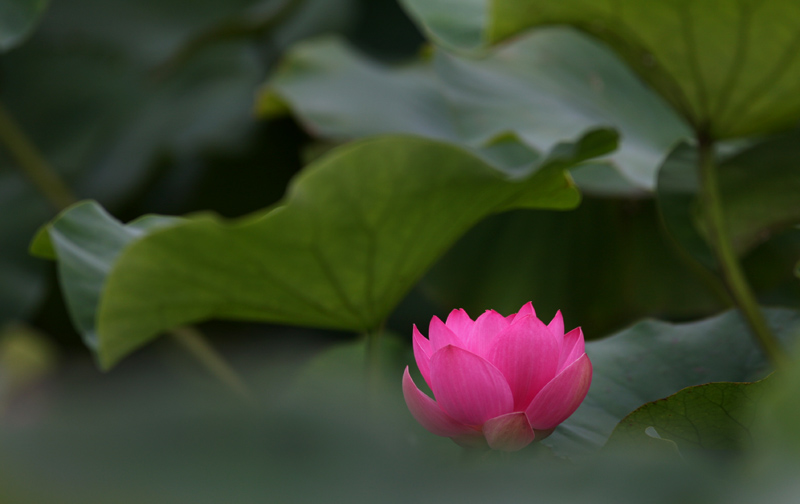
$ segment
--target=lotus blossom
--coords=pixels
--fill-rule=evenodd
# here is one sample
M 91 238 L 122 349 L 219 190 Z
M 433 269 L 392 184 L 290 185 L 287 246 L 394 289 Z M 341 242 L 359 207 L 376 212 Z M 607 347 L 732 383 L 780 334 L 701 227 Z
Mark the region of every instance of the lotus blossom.
M 587 394 L 592 376 L 592 366 L 584 350 L 584 339 L 581 329 L 577 328 L 565 334 L 560 310 L 547 326 L 537 317 L 530 301 L 515 314 L 505 317 L 493 310 L 487 311 L 473 321 L 463 309 L 453 310 L 445 322 L 434 316 L 429 327 L 429 340 L 413 327 L 413 350 L 420 373 L 434 395 L 435 401 L 416 386 L 406 367 L 403 379 L 403 390 L 406 403 L 413 417 L 431 433 L 451 438 L 459 444 L 467 446 L 478 444 L 505 451 L 519 450 L 535 440 L 544 439 L 576 410 Z

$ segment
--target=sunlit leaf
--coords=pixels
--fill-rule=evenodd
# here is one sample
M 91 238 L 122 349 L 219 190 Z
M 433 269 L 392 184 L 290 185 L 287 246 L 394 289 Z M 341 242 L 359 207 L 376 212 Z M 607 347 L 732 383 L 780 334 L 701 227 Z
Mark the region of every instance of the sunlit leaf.
M 206 214 L 138 239 L 119 253 L 121 241 L 103 245 L 109 223 L 118 229 L 110 235 L 125 234 L 120 225 L 103 219 L 94 224 L 84 221 L 66 236 L 70 243 L 80 235 L 88 239 L 78 250 L 80 258 L 100 254 L 104 261 L 86 261 L 78 265 L 58 259 L 66 293 L 87 282 L 91 296 L 73 297 L 71 311 L 87 315 L 84 331 L 96 330 L 100 363 L 107 367 L 163 331 L 187 323 L 214 318 L 239 319 L 356 330 L 376 328 L 429 266 L 462 234 L 486 215 L 514 208 L 572 208 L 580 197 L 563 170 L 592 156 L 601 155 L 614 147 L 616 136 L 605 129 L 588 134 L 575 144 L 562 144 L 524 176 L 509 177 L 468 152 L 446 144 L 410 137 L 390 137 L 364 141 L 339 149 L 307 168 L 292 184 L 282 205 L 230 223 Z M 68 229 L 70 211 L 49 227 L 50 240 L 58 252 L 59 232 Z M 87 205 L 78 208 L 97 218 L 97 209 Z M 64 273 L 76 267 L 73 279 Z M 108 276 L 100 274 L 111 264 Z M 98 307 L 96 293 L 103 291 Z
M 715 138 L 725 138 L 754 135 L 786 127 L 800 119 L 800 96 L 795 92 L 800 84 L 800 59 L 798 50 L 800 27 L 800 6 L 792 0 L 735 1 L 707 0 L 692 2 L 669 0 L 655 3 L 638 0 L 571 0 L 554 2 L 545 0 L 402 0 L 408 10 L 434 39 L 451 47 L 474 50 L 496 43 L 535 27 L 546 25 L 572 25 L 606 42 L 647 82 L 678 110 L 696 130 Z

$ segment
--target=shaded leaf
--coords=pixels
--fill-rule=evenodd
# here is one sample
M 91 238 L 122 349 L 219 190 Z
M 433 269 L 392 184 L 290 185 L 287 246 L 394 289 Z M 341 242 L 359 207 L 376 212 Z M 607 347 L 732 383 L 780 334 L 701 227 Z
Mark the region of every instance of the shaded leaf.
M 572 0 L 556 2 L 544 0 L 466 0 L 454 6 L 452 0 L 402 0 L 409 12 L 435 40 L 452 47 L 473 50 L 497 43 L 526 30 L 543 25 L 572 25 L 606 42 L 647 82 L 678 110 L 695 129 L 716 138 L 740 137 L 769 132 L 786 127 L 800 119 L 800 97 L 795 91 L 800 84 L 800 57 L 797 48 L 800 43 L 800 6 L 792 0 L 752 0 L 687 2 L 683 0 L 662 1 L 655 5 L 637 0 L 603 1 Z M 458 15 L 447 15 L 456 10 L 463 11 Z
M 607 339 L 587 343 L 586 351 L 592 362 L 594 370 L 592 385 L 584 402 L 574 414 L 556 429 L 550 437 L 542 441 L 561 455 L 576 456 L 588 454 L 604 445 L 618 423 L 631 412 L 643 404 L 663 398 L 689 386 L 721 381 L 748 382 L 763 378 L 769 371 L 769 364 L 750 334 L 747 326 L 737 311 L 732 311 L 703 321 L 681 324 L 652 321 L 643 321 Z M 800 331 L 800 312 L 766 308 L 764 314 L 777 336 L 785 342 L 795 341 Z M 656 426 L 661 435 L 680 444 L 678 439 L 672 439 Z
M 513 132 L 535 151 L 546 152 L 559 141 L 600 125 L 618 129 L 622 137 L 620 148 L 606 162 L 620 173 L 596 170 L 594 178 L 584 178 L 590 191 L 596 178 L 601 185 L 610 178 L 615 192 L 633 192 L 654 189 L 656 168 L 674 143 L 690 134 L 688 128 L 609 51 L 574 30 L 553 28 L 538 32 L 501 49 L 482 61 L 458 58 L 439 50 L 407 65 L 392 68 L 363 57 L 337 39 L 323 39 L 299 44 L 288 53 L 277 73 L 265 84 L 256 107 L 265 116 L 293 111 L 312 134 L 331 140 L 347 140 L 380 133 L 412 133 L 479 148 L 501 135 Z
M 680 320 L 698 319 L 723 310 L 726 306 L 694 271 L 690 270 L 659 227 L 657 208 L 652 200 L 623 201 L 606 198 L 584 197 L 579 208 L 569 212 L 514 212 L 493 216 L 473 228 L 433 267 L 420 286 L 420 291 L 439 306 L 438 315 L 445 316 L 454 307 L 464 308 L 470 313 L 480 313 L 489 308 L 506 313 L 516 312 L 523 302 L 532 301 L 540 315 L 548 320 L 560 309 L 569 327 L 581 325 L 587 338 L 597 339 L 618 331 L 643 317 L 655 317 Z M 419 320 L 405 320 L 406 328 Z M 773 267 L 768 257 L 764 264 Z
M 7 51 L 21 43 L 29 35 L 36 25 L 40 17 L 48 6 L 48 0 L 4 0 L 0 5 L 0 53 Z
M 628 443 L 641 444 L 650 438 L 646 430 L 654 428 L 662 438 L 673 441 L 683 453 L 700 449 L 705 451 L 720 452 L 741 451 L 752 443 L 751 429 L 754 423 L 757 406 L 762 398 L 770 380 L 766 379 L 753 383 L 718 382 L 688 387 L 668 397 L 643 405 L 625 417 L 614 430 L 606 446 L 613 447 Z
M 800 173 L 795 164 L 800 151 L 797 130 L 787 134 L 772 137 L 752 144 L 727 157 L 719 156 L 718 178 L 721 197 L 728 228 L 734 248 L 739 255 L 744 255 L 773 236 L 789 229 L 800 220 L 800 205 L 797 198 L 800 193 Z M 672 152 L 659 171 L 657 198 L 663 222 L 671 236 L 706 268 L 714 270 L 716 265 L 712 252 L 705 240 L 705 234 L 699 214 L 697 160 L 696 148 L 688 144 L 682 144 Z
M 254 52 L 252 39 L 208 43 L 165 72 L 154 69 L 199 34 L 232 17 L 248 15 L 250 8 L 267 5 L 257 0 L 209 0 L 172 2 L 112 0 L 72 0 L 54 3 L 30 42 L 0 58 L 0 72 L 3 76 L 0 98 L 41 154 L 79 197 L 93 198 L 112 208 L 128 203 L 158 177 L 159 171 L 180 168 L 191 178 L 207 167 L 207 154 L 236 148 L 256 125 L 251 112 L 253 91 L 265 73 L 265 59 L 275 58 L 281 48 L 292 41 L 323 29 L 341 27 L 349 16 L 349 0 L 310 0 L 290 19 L 274 28 L 275 43 L 260 55 Z M 27 246 L 37 230 L 55 213 L 0 149 L 0 321 L 28 317 L 43 296 L 46 285 L 43 264 L 27 256 Z M 194 185 L 183 183 L 178 194 L 173 190 L 170 201 L 179 201 Z M 1 9 L 20 0 L 0 2 L 0 27 L 5 19 Z
M 337 150 L 306 169 L 292 184 L 282 205 L 227 224 L 213 215 L 203 215 L 139 239 L 115 257 L 116 250 L 101 252 L 111 268 L 107 278 L 95 271 L 81 270 L 73 282 L 89 280 L 95 293 L 103 280 L 101 303 L 86 297 L 71 308 L 88 314 L 98 336 L 99 360 L 105 368 L 169 328 L 211 318 L 252 320 L 363 331 L 377 326 L 438 256 L 477 221 L 492 213 L 514 208 L 572 208 L 580 197 L 562 170 L 591 156 L 602 155 L 614 147 L 615 134 L 603 130 L 588 134 L 575 144 L 562 144 L 524 176 L 508 177 L 462 149 L 428 140 L 408 137 L 389 137 L 360 142 Z M 100 234 L 92 229 L 80 231 L 96 237 Z M 50 230 L 60 230 L 58 219 Z M 71 266 L 59 260 L 60 269 Z

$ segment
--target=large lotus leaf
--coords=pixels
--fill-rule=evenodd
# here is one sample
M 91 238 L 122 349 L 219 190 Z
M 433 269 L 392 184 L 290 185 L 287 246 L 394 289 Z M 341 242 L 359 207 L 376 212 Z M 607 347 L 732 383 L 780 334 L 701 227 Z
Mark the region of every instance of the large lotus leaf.
M 664 398 L 686 387 L 719 381 L 748 382 L 763 378 L 769 372 L 769 364 L 752 338 L 746 325 L 738 312 L 734 311 L 698 322 L 676 324 L 654 321 L 643 321 L 607 339 L 588 343 L 586 350 L 593 364 L 594 374 L 590 390 L 584 404 L 549 437 L 543 441 L 558 453 L 569 456 L 580 456 L 603 446 L 618 423 L 631 412 L 646 403 Z M 788 310 L 770 309 L 764 311 L 766 318 L 779 338 L 786 342 L 796 339 L 800 326 L 800 313 Z
M 32 31 L 48 4 L 48 0 L 4 0 L 0 5 L 0 52 L 6 51 L 21 43 Z
M 448 105 L 441 92 L 433 69 L 428 61 L 421 61 L 394 68 L 373 61 L 357 53 L 340 38 L 323 38 L 298 43 L 285 54 L 280 65 L 260 92 L 256 106 L 258 113 L 267 117 L 283 114 L 289 108 L 313 135 L 337 141 L 345 141 L 373 135 L 392 133 L 411 133 L 435 139 L 458 141 L 459 135 Z
M 678 110 L 696 130 L 715 138 L 730 138 L 764 133 L 788 126 L 800 119 L 800 96 L 795 92 L 800 84 L 800 60 L 797 49 L 800 38 L 800 6 L 794 0 L 667 0 L 656 3 L 639 0 L 571 0 L 554 2 L 546 0 L 402 0 L 408 10 L 434 39 L 454 48 L 475 49 L 499 42 L 531 28 L 546 25 L 572 25 L 608 43 L 647 82 Z
M 769 378 L 754 383 L 718 382 L 688 387 L 668 397 L 645 404 L 628 415 L 617 425 L 606 446 L 613 447 L 631 443 L 647 443 L 652 439 L 651 428 L 660 438 L 672 441 L 684 453 L 700 450 L 719 453 L 739 451 L 752 445 L 752 433 L 757 407 L 768 387 Z
M 694 271 L 690 270 L 659 227 L 656 207 L 652 200 L 625 201 L 585 196 L 580 207 L 570 212 L 511 212 L 490 217 L 471 230 L 433 267 L 421 284 L 421 291 L 440 307 L 444 316 L 453 307 L 463 307 L 470 313 L 481 313 L 490 307 L 507 314 L 516 311 L 523 302 L 532 301 L 542 317 L 551 317 L 560 309 L 568 325 L 582 325 L 587 338 L 596 339 L 613 333 L 644 317 L 686 320 L 701 318 L 720 311 L 726 306 Z
M 545 152 L 560 140 L 597 126 L 609 126 L 619 130 L 622 138 L 620 148 L 608 160 L 633 186 L 647 190 L 654 189 L 656 169 L 675 143 L 689 135 L 689 130 L 656 94 L 645 87 L 611 52 L 582 34 L 569 29 L 552 28 L 533 34 L 503 48 L 482 60 L 464 59 L 437 49 L 434 55 L 403 66 L 393 67 L 369 60 L 337 39 L 328 38 L 299 44 L 288 53 L 278 71 L 267 83 L 259 99 L 258 108 L 266 116 L 283 113 L 288 105 L 312 134 L 326 139 L 344 140 L 382 133 L 412 133 L 478 147 L 504 133 L 513 132 L 538 151 Z
M 373 329 L 382 321 L 437 257 L 479 220 L 492 213 L 513 208 L 573 208 L 580 197 L 563 169 L 614 148 L 615 133 L 603 129 L 586 135 L 576 144 L 562 144 L 524 176 L 509 177 L 463 149 L 429 140 L 410 137 L 390 137 L 364 141 L 341 148 L 307 168 L 291 185 L 282 205 L 228 224 L 209 214 L 145 235 L 121 250 L 85 242 L 81 254 L 101 254 L 112 268 L 106 277 L 81 265 L 74 282 L 91 282 L 93 292 L 103 292 L 98 307 L 90 296 L 70 303 L 71 312 L 92 313 L 100 363 L 107 367 L 160 333 L 176 326 L 211 318 L 240 319 L 355 330 Z M 51 226 L 50 243 L 59 257 L 59 269 L 77 266 L 63 261 L 54 231 L 70 229 L 57 221 Z M 86 229 L 88 222 L 82 222 L 81 229 L 64 236 L 73 244 L 75 233 L 97 236 L 100 232 Z M 41 253 L 48 250 L 44 238 L 33 247 Z

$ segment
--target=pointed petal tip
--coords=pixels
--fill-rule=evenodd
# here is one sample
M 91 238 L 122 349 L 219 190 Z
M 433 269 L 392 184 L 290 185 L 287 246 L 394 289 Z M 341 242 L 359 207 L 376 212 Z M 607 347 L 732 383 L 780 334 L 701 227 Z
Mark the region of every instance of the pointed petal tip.
M 517 314 L 518 317 L 527 315 L 531 315 L 536 316 L 536 313 L 531 300 L 521 307 Z
M 411 414 L 425 429 L 436 435 L 446 437 L 469 436 L 475 434 L 475 429 L 456 421 L 445 412 L 441 408 L 435 401 L 419 390 L 410 375 L 408 365 L 404 373 L 402 382 L 404 399 Z

